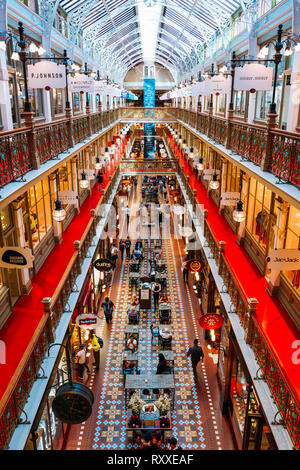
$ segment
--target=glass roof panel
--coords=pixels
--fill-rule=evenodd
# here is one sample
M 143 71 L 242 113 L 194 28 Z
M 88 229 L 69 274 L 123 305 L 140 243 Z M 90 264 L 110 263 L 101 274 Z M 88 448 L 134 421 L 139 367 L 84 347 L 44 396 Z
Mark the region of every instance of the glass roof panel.
M 98 43 L 105 47 L 112 47 L 120 59 L 120 64 L 125 64 L 130 54 L 135 50 L 141 57 L 154 60 L 163 54 L 162 58 L 174 68 L 174 61 L 181 61 L 194 50 L 195 45 L 209 40 L 218 28 L 226 27 L 231 15 L 241 6 L 241 0 L 157 0 L 154 6 L 147 7 L 145 0 L 59 0 L 59 4 L 71 18 L 74 25 L 82 29 L 84 41 L 88 47 Z M 141 27 L 145 24 L 145 19 L 150 20 L 151 28 L 146 29 Z M 126 47 L 123 54 L 121 53 L 122 47 Z M 253 0 L 243 0 L 246 4 Z

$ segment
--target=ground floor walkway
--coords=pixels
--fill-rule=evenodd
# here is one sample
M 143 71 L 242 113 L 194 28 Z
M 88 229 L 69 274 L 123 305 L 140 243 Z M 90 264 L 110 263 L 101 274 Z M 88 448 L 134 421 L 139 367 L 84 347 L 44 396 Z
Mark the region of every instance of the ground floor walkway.
M 191 278 L 188 284 L 184 284 L 181 268 L 184 245 L 182 241 L 172 238 L 162 241 L 162 258 L 167 268 L 167 283 L 166 290 L 170 300 L 171 306 L 172 350 L 175 356 L 174 369 L 175 395 L 175 405 L 171 415 L 172 427 L 171 431 L 165 431 L 165 438 L 175 436 L 183 449 L 198 450 L 218 450 L 235 449 L 227 421 L 221 414 L 219 389 L 216 375 L 217 367 L 209 355 L 205 344 L 203 332 L 199 326 L 200 310 L 198 299 L 193 292 Z M 95 397 L 92 416 L 84 423 L 70 426 L 65 443 L 65 450 L 76 450 L 129 449 L 138 447 L 132 437 L 132 431 L 127 431 L 127 413 L 125 404 L 124 377 L 122 370 L 122 353 L 125 347 L 125 329 L 128 324 L 127 310 L 132 296 L 137 288 L 130 285 L 128 260 L 124 253 L 124 261 L 119 257 L 108 294 L 115 304 L 115 309 L 112 323 L 107 324 L 103 318 L 97 333 L 104 341 L 104 347 L 101 351 L 100 371 L 84 376 L 83 382 L 91 388 Z M 139 327 L 140 332 L 138 350 L 140 374 L 147 376 L 156 373 L 160 348 L 157 338 L 152 337 L 150 326 L 159 324 L 158 313 L 154 310 L 153 299 L 151 308 L 140 310 Z M 199 339 L 205 354 L 204 362 L 198 364 L 198 382 L 194 380 L 191 362 L 186 356 L 188 348 L 192 345 L 195 338 Z M 153 254 L 154 240 L 144 240 L 144 257 L 140 270 L 145 275 L 149 274 L 149 260 Z M 138 186 L 131 204 L 135 204 L 139 198 L 140 183 Z M 94 360 L 91 353 L 90 364 Z

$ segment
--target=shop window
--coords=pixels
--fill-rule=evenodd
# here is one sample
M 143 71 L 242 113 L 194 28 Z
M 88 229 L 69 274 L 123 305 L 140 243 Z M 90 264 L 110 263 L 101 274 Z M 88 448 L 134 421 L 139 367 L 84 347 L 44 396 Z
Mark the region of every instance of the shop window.
M 247 411 L 248 388 L 248 384 L 243 370 L 240 363 L 237 359 L 234 362 L 232 372 L 230 384 L 230 395 L 234 414 L 242 437 L 244 430 L 245 426 L 245 422 Z
M 3 233 L 7 232 L 7 230 L 11 228 L 13 224 L 12 221 L 11 213 L 10 208 L 11 207 L 7 206 L 0 211 L 0 216 L 1 226 Z
M 247 228 L 249 231 L 256 239 L 262 247 L 266 248 L 267 244 L 269 222 L 270 218 L 270 214 L 271 198 L 272 192 L 262 185 L 262 184 L 251 178 L 250 183 L 247 212 Z
M 226 184 L 225 191 L 230 192 L 237 192 L 239 191 L 240 181 L 240 171 L 237 167 L 232 165 L 231 163 L 227 162 L 227 167 Z
M 82 110 L 82 95 L 79 93 L 72 93 L 73 108 L 73 112 L 78 112 Z
M 246 92 L 244 91 L 236 91 L 238 92 L 234 92 L 234 111 L 235 115 L 241 116 L 243 117 L 245 116 L 246 102 Z
M 300 211 L 294 207 L 290 205 L 287 228 L 285 244 L 285 248 L 290 249 L 300 249 Z M 296 271 L 284 271 L 283 273 L 285 277 L 293 286 L 300 293 L 300 271 L 298 270 Z
M 226 101 L 227 95 L 225 94 L 220 94 L 222 95 L 216 96 L 216 112 L 225 115 L 226 107 Z
M 53 116 L 64 113 L 64 96 L 63 89 L 52 89 L 51 92 L 51 100 L 52 112 Z
M 260 91 L 256 92 L 255 118 L 259 120 L 266 120 L 269 111 L 269 107 L 272 101 L 273 89 L 268 91 Z M 276 109 L 279 114 L 280 111 L 280 105 L 282 98 L 283 76 L 284 71 L 289 62 L 285 60 L 284 56 L 278 66 L 278 72 L 277 77 L 275 97 Z M 267 59 L 272 59 L 275 53 L 274 46 L 271 44 L 269 48 L 269 51 Z M 269 66 L 274 68 L 275 66 L 273 62 L 269 62 Z M 274 75 L 274 69 L 273 71 L 273 77 Z
M 32 246 L 36 247 L 45 236 L 52 226 L 51 205 L 51 201 L 50 197 L 49 188 L 48 177 L 43 180 L 36 185 L 30 188 L 28 196 L 29 204 L 29 210 L 30 222 L 32 238 Z
M 28 7 L 33 11 L 37 13 L 38 13 L 38 1 L 36 0 L 18 0 L 22 3 Z

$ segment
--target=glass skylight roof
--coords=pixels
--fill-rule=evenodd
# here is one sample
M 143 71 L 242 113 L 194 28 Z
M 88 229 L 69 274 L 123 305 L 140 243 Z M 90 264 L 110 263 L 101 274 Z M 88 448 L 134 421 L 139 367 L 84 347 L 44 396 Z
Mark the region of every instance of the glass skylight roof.
M 105 48 L 108 52 L 113 51 L 114 57 L 110 58 L 121 62 L 115 66 L 125 71 L 130 69 L 137 61 L 160 62 L 171 69 L 179 71 L 189 55 L 194 52 L 196 45 L 210 39 L 217 29 L 226 26 L 232 13 L 240 7 L 240 0 L 157 0 L 153 6 L 147 7 L 145 0 L 60 0 L 60 5 L 72 19 L 73 23 L 82 29 L 86 48 L 94 47 L 100 54 L 105 55 Z M 243 0 L 245 4 L 253 0 Z

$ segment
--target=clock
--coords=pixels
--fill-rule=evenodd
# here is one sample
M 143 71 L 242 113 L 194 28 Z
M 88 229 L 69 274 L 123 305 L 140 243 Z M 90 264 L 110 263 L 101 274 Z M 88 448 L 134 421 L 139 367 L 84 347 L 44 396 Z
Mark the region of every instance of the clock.
M 90 389 L 81 383 L 74 382 L 72 383 L 67 383 L 58 388 L 56 395 L 52 403 L 52 409 L 55 416 L 62 421 L 69 424 L 78 424 L 85 421 L 90 417 L 94 400 L 94 396 Z

